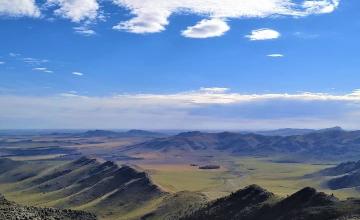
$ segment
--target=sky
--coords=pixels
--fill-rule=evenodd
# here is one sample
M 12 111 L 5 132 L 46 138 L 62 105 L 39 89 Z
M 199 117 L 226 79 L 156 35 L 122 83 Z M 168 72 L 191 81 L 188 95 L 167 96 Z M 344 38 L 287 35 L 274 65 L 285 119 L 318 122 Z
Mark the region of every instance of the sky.
M 76 128 L 127 129 L 164 129 L 257 130 L 289 127 L 304 128 L 319 128 L 339 126 L 349 129 L 360 129 L 360 83 L 359 68 L 360 46 L 359 42 L 360 20 L 358 13 L 360 2 L 356 0 L 125 0 L 0 0 L 0 129 L 72 129 Z

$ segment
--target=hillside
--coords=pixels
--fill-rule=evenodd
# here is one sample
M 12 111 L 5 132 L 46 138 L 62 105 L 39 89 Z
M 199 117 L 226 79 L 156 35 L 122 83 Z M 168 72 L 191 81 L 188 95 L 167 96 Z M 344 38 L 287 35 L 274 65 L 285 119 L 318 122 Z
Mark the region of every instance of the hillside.
M 347 174 L 355 171 L 360 170 L 360 161 L 356 162 L 350 161 L 352 162 L 345 162 L 338 165 L 337 166 L 328 168 L 320 171 L 320 172 L 317 173 L 324 176 L 337 176 Z
M 226 132 L 218 133 L 188 132 L 178 134 L 174 136 L 150 140 L 143 143 L 130 146 L 125 150 L 128 152 L 161 152 L 166 153 L 177 152 L 201 152 L 218 151 L 240 155 L 289 155 L 316 159 L 342 159 L 360 156 L 360 131 L 346 131 L 336 127 L 335 128 L 320 130 L 310 133 L 302 135 L 286 136 L 267 136 L 250 133 L 246 134 Z
M 183 216 L 185 216 L 197 210 L 205 205 L 208 201 L 207 197 L 201 193 L 185 191 L 182 191 L 177 193 L 171 194 L 165 197 L 156 209 L 142 216 L 141 220 L 177 220 Z
M 338 165 L 337 166 L 328 168 L 320 171 L 312 175 L 317 176 L 324 176 L 329 178 L 330 177 L 331 179 L 326 181 L 325 183 L 330 189 L 335 190 L 347 188 L 359 187 L 360 185 L 360 161 L 355 162 L 351 161 L 353 162 L 345 162 Z
M 7 220 L 17 220 L 22 219 L 33 220 L 57 219 L 66 220 L 95 220 L 97 219 L 95 215 L 86 212 L 80 211 L 67 210 L 63 210 L 51 208 L 42 208 L 23 206 L 17 204 L 13 202 L 8 201 L 0 194 L 0 219 Z
M 49 167 L 45 164 L 38 164 L 32 163 L 34 170 L 26 163 L 22 165 L 15 167 L 7 172 L 3 172 L 0 176 L 0 183 L 14 183 L 12 188 L 8 189 L 5 193 L 24 204 L 29 204 L 59 208 L 67 208 L 84 210 L 95 213 L 100 217 L 116 216 L 135 211 L 167 195 L 167 193 L 163 191 L 153 183 L 146 173 L 138 171 L 131 167 L 125 165 L 120 167 L 114 163 L 109 161 L 102 163 L 94 159 L 83 157 L 77 160 L 57 166 Z
M 205 220 L 209 219 L 218 220 L 233 220 L 237 219 L 248 220 L 284 220 L 288 219 L 297 220 L 320 220 L 343 219 L 351 219 L 346 217 L 352 216 L 356 219 L 360 217 L 360 207 L 357 200 L 352 200 L 340 201 L 334 197 L 325 194 L 308 187 L 303 189 L 284 199 L 277 198 L 273 194 L 258 186 L 253 185 L 236 192 L 227 197 L 219 199 L 198 210 L 186 217 L 182 218 L 184 220 Z

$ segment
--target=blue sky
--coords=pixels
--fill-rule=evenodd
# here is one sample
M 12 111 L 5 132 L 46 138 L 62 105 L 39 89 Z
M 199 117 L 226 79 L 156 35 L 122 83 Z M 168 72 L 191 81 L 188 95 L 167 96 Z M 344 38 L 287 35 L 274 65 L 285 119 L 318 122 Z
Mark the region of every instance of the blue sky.
M 295 0 L 226 0 L 222 1 L 200 0 L 159 0 L 151 1 L 129 0 L 52 0 L 44 1 L 22 0 L 2 0 L 0 4 L 0 76 L 0 105 L 5 106 L 0 112 L 0 128 L 125 128 L 170 129 L 267 129 L 281 127 L 321 127 L 340 125 L 349 128 L 358 128 L 358 122 L 354 119 L 359 113 L 359 59 L 360 55 L 358 1 L 320 0 L 309 1 Z

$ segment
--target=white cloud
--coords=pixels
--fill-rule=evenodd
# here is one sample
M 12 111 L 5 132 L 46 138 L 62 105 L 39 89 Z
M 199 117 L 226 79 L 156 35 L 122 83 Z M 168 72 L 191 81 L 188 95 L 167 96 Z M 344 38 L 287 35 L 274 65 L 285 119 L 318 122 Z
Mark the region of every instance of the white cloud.
M 140 9 L 138 12 L 135 8 L 133 13 L 137 14 L 137 16 L 128 21 L 121 22 L 117 25 L 112 28 L 115 30 L 124 30 L 128 32 L 141 34 L 150 33 L 156 33 L 165 30 L 165 26 L 169 23 L 168 18 L 170 16 L 170 12 L 166 10 L 159 9 L 155 11 L 143 12 L 142 13 Z
M 329 13 L 338 8 L 339 0 L 319 0 L 315 1 L 281 0 L 223 0 L 221 1 L 207 0 L 123 0 L 113 0 L 113 2 L 121 7 L 127 8 L 135 16 L 129 20 L 119 23 L 114 29 L 127 31 L 135 33 L 156 33 L 164 30 L 169 23 L 168 19 L 172 14 L 177 13 L 195 14 L 208 17 L 210 19 L 221 19 L 258 18 L 262 18 L 279 15 L 300 17 L 315 14 Z
M 54 12 L 56 15 L 69 19 L 74 22 L 80 22 L 86 20 L 93 20 L 97 18 L 99 10 L 99 5 L 97 1 L 98 0 L 48 0 L 47 3 L 50 6 L 56 6 L 58 7 Z
M 80 27 L 75 27 L 73 28 L 75 32 L 76 33 L 86 36 L 91 36 L 96 34 L 96 32 L 88 27 L 84 26 L 78 26 Z
M 351 93 L 343 95 L 335 95 L 324 93 L 315 93 L 307 92 L 291 94 L 285 93 L 252 94 L 231 93 L 228 88 L 218 88 L 201 88 L 200 90 L 180 93 L 162 95 L 152 94 L 121 95 L 117 97 L 137 99 L 140 100 L 162 101 L 165 100 L 172 101 L 176 101 L 180 103 L 205 104 L 233 104 L 237 103 L 270 100 L 274 100 L 278 99 L 285 100 L 312 101 L 349 101 L 360 102 L 360 90 L 356 90 Z
M 43 67 L 36 67 L 38 68 L 33 68 L 34 71 L 40 71 L 46 73 L 53 73 L 53 71 L 48 69 L 49 68 Z
M 218 37 L 222 36 L 226 32 L 230 30 L 230 28 L 227 23 L 224 20 L 220 19 L 214 18 L 212 19 L 204 19 L 202 20 L 197 24 L 193 26 L 187 27 L 187 29 L 182 32 L 182 35 L 189 38 L 203 38 Z
M 303 7 L 306 9 L 306 13 L 311 14 L 317 14 L 330 13 L 334 11 L 338 6 L 340 2 L 340 0 L 308 0 L 303 3 Z
M 261 29 L 253 30 L 250 35 L 246 35 L 246 37 L 250 39 L 251 41 L 266 40 L 276 39 L 280 37 L 281 35 L 278 31 L 271 29 L 263 28 L 265 29 Z
M 73 75 L 81 76 L 85 75 L 83 73 L 79 72 L 72 72 Z
M 40 15 L 40 11 L 35 2 L 35 0 L 1 0 L 0 3 L 0 15 L 6 16 L 17 17 L 27 16 L 30 17 L 39 17 Z
M 37 97 L 25 96 L 8 96 L 0 95 L 0 114 L 1 128 L 29 128 L 28 125 L 43 126 L 49 128 L 88 128 L 92 127 L 111 128 L 129 128 L 133 127 L 155 129 L 238 129 L 292 127 L 323 127 L 339 125 L 349 128 L 360 128 L 360 89 L 346 94 L 310 93 L 291 93 L 246 94 L 231 92 L 225 88 L 218 88 L 203 88 L 199 90 L 166 94 L 122 94 L 114 96 L 102 97 L 84 96 L 73 91 L 66 92 L 58 95 Z
M 207 37 L 220 36 L 230 28 L 224 20 L 248 18 L 261 18 L 282 16 L 299 17 L 303 17 L 315 14 L 324 14 L 333 12 L 339 6 L 340 0 L 224 0 L 220 1 L 212 0 L 110 0 L 115 4 L 122 8 L 128 9 L 133 17 L 127 20 L 120 22 L 112 28 L 118 30 L 141 34 L 150 33 L 155 33 L 164 31 L 169 23 L 169 17 L 174 14 L 180 14 L 184 15 L 193 14 L 204 17 L 204 19 L 189 27 L 183 32 L 183 36 L 190 37 L 203 38 Z M 96 20 L 104 20 L 104 15 L 102 9 L 106 1 L 96 0 L 43 0 L 47 2 L 40 8 L 43 10 L 52 10 L 57 15 L 75 22 L 87 22 Z M 41 16 L 40 10 L 36 4 L 36 0 L 0 0 L 0 15 L 9 16 L 28 16 L 37 17 Z M 78 29 L 77 33 L 92 35 L 93 31 L 89 29 Z
M 270 54 L 266 56 L 274 58 L 280 58 L 285 56 L 282 54 Z
M 6 63 L 4 61 L 0 61 L 0 65 L 2 65 Z

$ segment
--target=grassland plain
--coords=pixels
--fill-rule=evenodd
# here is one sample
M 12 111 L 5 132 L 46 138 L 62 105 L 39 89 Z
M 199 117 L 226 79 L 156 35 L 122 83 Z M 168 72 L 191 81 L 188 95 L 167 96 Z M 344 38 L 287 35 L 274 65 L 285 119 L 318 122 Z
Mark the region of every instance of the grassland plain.
M 319 177 L 309 178 L 305 176 L 331 166 L 333 166 L 328 164 L 300 163 L 286 162 L 278 162 L 277 158 L 263 157 L 219 157 L 212 162 L 222 165 L 222 169 L 218 170 L 200 170 L 187 164 L 178 165 L 170 164 L 142 164 L 139 166 L 149 172 L 154 182 L 169 191 L 173 192 L 177 192 L 185 190 L 195 191 L 203 193 L 211 199 L 219 198 L 232 192 L 252 184 L 256 184 L 269 190 L 280 196 L 287 196 L 306 186 L 317 188 L 317 189 L 334 195 L 342 199 L 359 195 L 357 191 L 353 189 L 330 190 L 323 184 L 326 179 L 325 177 Z

